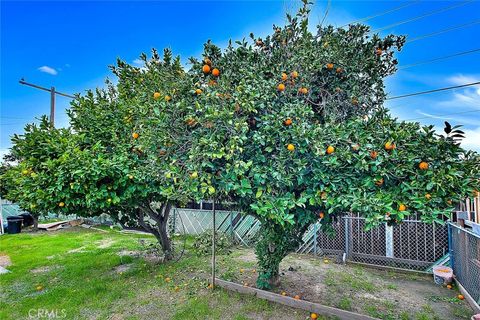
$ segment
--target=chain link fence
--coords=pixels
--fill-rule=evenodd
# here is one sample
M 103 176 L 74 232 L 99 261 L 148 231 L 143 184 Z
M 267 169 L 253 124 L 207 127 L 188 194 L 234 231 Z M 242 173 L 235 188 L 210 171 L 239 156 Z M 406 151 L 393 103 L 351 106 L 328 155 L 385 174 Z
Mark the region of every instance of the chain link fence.
M 344 260 L 373 265 L 429 272 L 434 263 L 448 259 L 448 225 L 430 224 L 417 220 L 405 220 L 402 224 L 390 227 L 383 224 L 368 231 L 365 230 L 365 218 L 349 215 L 341 218 L 332 225 L 334 233 L 328 234 L 322 231 L 320 221 L 310 226 L 303 236 L 303 244 L 295 251 L 299 253 L 318 255 L 334 255 L 338 261 Z M 260 222 L 252 216 L 244 215 L 238 212 L 218 210 L 216 214 L 215 222 L 217 231 L 229 234 L 235 242 L 248 246 L 253 246 L 260 227 Z M 175 233 L 197 235 L 213 228 L 213 214 L 211 210 L 186 209 L 175 209 L 171 216 L 175 223 Z
M 457 280 L 466 290 L 477 304 L 480 305 L 480 236 L 466 229 L 460 227 L 453 223 L 449 223 L 450 244 L 451 264 Z

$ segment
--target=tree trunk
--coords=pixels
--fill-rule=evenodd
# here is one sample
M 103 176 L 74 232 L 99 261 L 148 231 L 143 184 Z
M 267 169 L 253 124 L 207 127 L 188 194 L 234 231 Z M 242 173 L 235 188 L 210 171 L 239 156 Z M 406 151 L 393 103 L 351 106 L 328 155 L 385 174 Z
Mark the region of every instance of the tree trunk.
M 166 220 L 159 225 L 157 227 L 159 234 L 160 241 L 159 239 L 159 241 L 163 251 L 165 260 L 171 260 L 173 259 L 173 255 L 172 244 L 167 232 L 167 222 Z
M 34 223 L 33 228 L 34 231 L 38 231 L 38 217 L 33 215 L 32 214 Z
M 257 287 L 261 289 L 271 289 L 278 286 L 280 283 L 280 271 L 279 266 L 281 262 L 288 254 L 296 249 L 301 243 L 301 237 L 309 225 L 298 227 L 285 228 L 270 221 L 262 221 L 260 232 L 260 238 L 256 245 L 255 249 L 258 261 L 259 269 L 259 274 L 257 280 Z

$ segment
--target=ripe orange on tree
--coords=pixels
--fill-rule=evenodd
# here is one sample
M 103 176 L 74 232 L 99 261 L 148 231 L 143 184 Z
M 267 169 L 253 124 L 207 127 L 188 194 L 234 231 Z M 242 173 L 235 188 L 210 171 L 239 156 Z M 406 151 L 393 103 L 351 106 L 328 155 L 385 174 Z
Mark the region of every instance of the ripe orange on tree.
M 206 74 L 210 73 L 210 66 L 206 64 L 206 66 L 205 64 L 202 68 L 203 73 Z
M 386 150 L 394 150 L 396 148 L 395 143 L 388 141 L 387 141 L 384 146 Z
M 216 77 L 217 77 L 221 74 L 220 73 L 219 69 L 215 68 L 212 70 L 212 75 Z
M 335 150 L 336 149 L 332 146 L 328 146 L 326 152 L 328 154 L 332 154 Z
M 140 135 L 136 132 L 133 132 L 132 135 L 133 139 L 137 139 L 139 136 Z
M 370 153 L 370 157 L 373 159 L 376 159 L 378 155 L 379 154 L 375 151 L 371 151 Z
M 160 98 L 161 94 L 158 92 L 154 92 L 153 97 L 155 99 L 156 99 Z
M 277 86 L 277 90 L 281 92 L 283 92 L 285 89 L 285 85 L 282 83 L 281 83 Z
M 293 71 L 291 74 L 291 77 L 294 79 L 296 79 L 298 76 L 299 75 L 297 71 Z
M 319 218 L 322 219 L 324 218 L 324 212 L 320 212 L 319 214 Z
M 334 64 L 332 63 L 327 63 L 326 65 L 327 69 L 332 70 L 334 68 Z
M 308 89 L 304 87 L 303 87 L 299 89 L 299 93 L 303 94 L 307 94 L 308 93 Z
M 399 211 L 405 211 L 406 210 L 406 206 L 404 204 L 400 204 L 398 208 Z
M 464 300 L 464 296 L 462 294 L 458 294 L 460 295 L 457 295 L 457 298 L 460 300 Z
M 288 75 L 286 73 L 282 73 L 281 77 L 282 81 L 286 81 L 288 79 Z
M 423 161 L 419 164 L 419 168 L 422 170 L 427 170 L 429 168 L 429 164 L 426 162 Z
M 425 198 L 428 200 L 432 199 L 431 198 L 431 196 L 428 192 L 426 195 L 425 193 Z
M 57 205 L 60 207 L 64 207 L 65 205 L 65 203 L 63 202 L 61 202 Z
M 195 93 L 198 95 L 202 94 L 203 91 L 201 89 L 197 89 L 196 88 Z
M 285 120 L 284 123 L 285 126 L 290 126 L 292 124 L 292 120 L 289 118 Z
M 164 101 L 168 101 L 167 102 L 171 100 L 171 96 L 167 95 L 166 95 L 164 99 L 166 100 Z
M 289 151 L 294 151 L 295 150 L 295 146 L 293 144 L 289 144 L 288 143 L 287 148 Z

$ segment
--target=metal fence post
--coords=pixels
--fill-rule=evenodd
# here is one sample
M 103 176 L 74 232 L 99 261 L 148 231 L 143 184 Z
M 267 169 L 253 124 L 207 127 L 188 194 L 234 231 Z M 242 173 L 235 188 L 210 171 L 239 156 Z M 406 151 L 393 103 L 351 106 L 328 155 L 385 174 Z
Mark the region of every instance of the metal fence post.
M 385 222 L 385 233 L 386 257 L 392 257 L 394 256 L 393 235 L 393 226 L 388 226 Z
M 317 255 L 317 222 L 315 222 L 314 225 L 314 255 Z
M 450 222 L 447 222 L 448 228 L 448 248 L 451 264 L 451 266 L 455 274 L 454 252 L 453 249 L 452 234 L 453 230 Z
M 234 231 L 233 226 L 234 228 L 233 223 L 233 213 L 234 212 L 230 211 L 230 226 L 231 240 L 234 241 Z
M 349 238 L 349 226 L 348 217 L 343 217 L 343 218 L 345 222 L 345 250 L 346 258 L 347 260 L 350 256 Z

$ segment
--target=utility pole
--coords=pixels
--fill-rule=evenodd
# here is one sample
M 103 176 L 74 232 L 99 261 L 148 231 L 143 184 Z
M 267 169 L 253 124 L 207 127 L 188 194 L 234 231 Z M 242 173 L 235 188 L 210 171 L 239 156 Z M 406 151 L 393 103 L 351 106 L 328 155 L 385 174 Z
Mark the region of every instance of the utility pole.
M 71 95 L 56 91 L 55 87 L 52 86 L 50 89 L 43 87 L 30 83 L 27 82 L 22 79 L 19 82 L 20 84 L 29 86 L 38 89 L 50 92 L 51 97 L 50 110 L 50 122 L 54 127 L 55 109 L 55 99 L 57 94 L 66 97 L 70 98 L 75 99 L 75 97 Z

